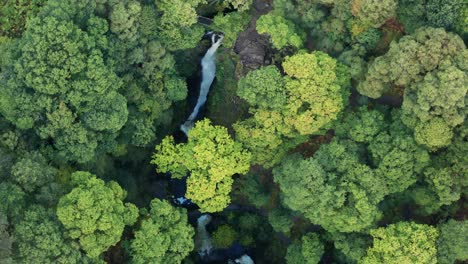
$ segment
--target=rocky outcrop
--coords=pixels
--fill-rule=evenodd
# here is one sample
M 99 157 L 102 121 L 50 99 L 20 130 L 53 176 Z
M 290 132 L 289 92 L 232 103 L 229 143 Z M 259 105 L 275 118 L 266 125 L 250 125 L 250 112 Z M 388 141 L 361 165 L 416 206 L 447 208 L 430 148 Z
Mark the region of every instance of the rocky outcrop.
M 257 69 L 263 65 L 270 63 L 269 54 L 269 41 L 268 36 L 259 34 L 256 30 L 256 20 L 262 15 L 268 13 L 272 9 L 271 5 L 264 0 L 255 0 L 251 11 L 252 13 L 252 19 L 247 29 L 239 34 L 234 47 L 234 51 L 239 55 L 241 64 L 245 73 L 251 70 Z

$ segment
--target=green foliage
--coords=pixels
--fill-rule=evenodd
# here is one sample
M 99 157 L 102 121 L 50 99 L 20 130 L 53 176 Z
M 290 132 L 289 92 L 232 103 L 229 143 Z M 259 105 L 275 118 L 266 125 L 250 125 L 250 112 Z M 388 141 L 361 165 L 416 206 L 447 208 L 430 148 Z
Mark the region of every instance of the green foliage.
M 39 206 L 33 206 L 24 213 L 21 221 L 16 224 L 14 229 L 15 245 L 17 252 L 16 259 L 21 263 L 61 263 L 65 264 L 82 263 L 91 263 L 88 258 L 82 255 L 77 244 L 65 238 L 63 229 L 52 210 L 48 210 Z
M 248 203 L 253 205 L 258 208 L 266 206 L 269 200 L 269 195 L 267 191 L 257 175 L 250 173 L 236 179 L 234 184 L 238 186 L 234 194 L 246 199 L 247 199 Z
M 5 215 L 13 219 L 17 218 L 21 216 L 26 206 L 26 194 L 19 186 L 14 184 L 10 182 L 2 181 L 0 184 L 0 201 L 2 201 L 0 204 L 0 215 Z
M 395 17 L 398 1 L 394 0 L 387 0 L 383 1 L 375 0 L 353 0 L 351 5 L 353 9 L 353 15 L 359 19 L 364 25 L 368 25 L 375 28 L 382 26 L 387 19 Z
M 225 9 L 231 7 L 231 6 L 241 12 L 249 10 L 249 9 L 252 4 L 253 0 L 211 0 L 210 3 L 211 4 L 215 3 L 216 2 L 220 5 L 220 9 Z
M 212 233 L 213 245 L 217 248 L 229 248 L 238 238 L 238 234 L 231 226 L 227 225 L 221 225 Z
M 30 19 L 38 13 L 41 7 L 45 4 L 47 0 L 3 0 L 0 6 L 0 36 L 19 37 L 25 29 L 27 20 Z
M 17 63 L 6 68 L 10 74 L 3 77 L 7 84 L 2 91 L 2 100 L 0 100 L 0 110 L 8 120 L 21 129 L 34 128 L 37 134 L 45 140 L 51 140 L 57 150 L 57 156 L 66 161 L 88 162 L 94 157 L 98 141 L 107 141 L 114 136 L 110 133 L 119 130 L 127 120 L 126 99 L 116 92 L 122 82 L 105 62 L 103 52 L 107 48 L 105 39 L 102 35 L 107 31 L 105 21 L 95 18 L 91 20 L 104 23 L 103 29 L 90 28 L 86 31 L 76 22 L 59 12 L 49 16 L 45 12 L 31 20 L 24 35 L 19 41 L 19 50 L 11 52 Z M 71 7 L 72 3 L 50 1 L 47 10 L 51 10 L 49 6 L 57 5 L 61 8 Z
M 231 176 L 237 173 L 246 173 L 250 165 L 251 154 L 242 148 L 242 145 L 232 140 L 228 133 L 226 128 L 219 126 L 212 126 L 210 120 L 206 119 L 196 123 L 194 127 L 189 132 L 187 144 L 175 144 L 174 139 L 170 136 L 163 139 L 162 143 L 157 146 L 152 162 L 160 172 L 171 172 L 174 177 L 179 178 L 185 176 L 190 170 L 190 175 L 187 181 L 187 192 L 186 197 L 190 199 L 200 207 L 202 212 L 214 212 L 221 211 L 229 204 L 230 200 L 229 195 L 233 181 Z
M 55 175 L 57 174 L 57 170 L 47 164 L 47 161 L 41 154 L 34 152 L 16 162 L 12 168 L 11 172 L 13 181 L 17 183 L 26 191 L 31 192 L 38 188 L 51 182 L 55 180 Z
M 383 56 L 377 58 L 370 66 L 365 81 L 358 86 L 358 91 L 363 94 L 372 98 L 377 98 L 390 89 L 392 85 L 410 87 L 414 84 L 423 80 L 425 75 L 435 70 L 443 70 L 454 66 L 457 67 L 458 61 L 465 56 L 465 46 L 460 38 L 454 34 L 445 32 L 443 29 L 425 28 L 421 28 L 412 35 L 403 37 L 398 43 L 392 43 L 388 52 Z
M 288 247 L 286 258 L 286 262 L 289 264 L 315 264 L 319 262 L 324 252 L 324 246 L 320 239 L 316 233 L 309 233 L 301 237 L 301 241 L 296 241 Z
M 437 27 L 441 27 L 445 28 L 449 30 L 454 29 L 458 23 L 464 23 L 460 20 L 464 20 L 462 10 L 466 8 L 466 2 L 459 0 L 450 1 L 434 0 L 428 0 L 426 6 L 427 14 L 427 18 L 430 26 Z
M 468 143 L 458 138 L 451 146 L 432 160 L 432 166 L 428 168 L 424 171 L 424 182 L 413 191 L 412 196 L 415 202 L 422 207 L 424 213 L 431 214 L 438 210 L 442 205 L 449 205 L 460 199 L 468 183 L 468 169 L 465 164 L 468 164 L 468 157 L 463 153 L 466 153 L 468 147 Z
M 285 82 L 278 69 L 275 66 L 271 65 L 250 72 L 245 76 L 239 80 L 237 93 L 240 97 L 248 102 L 251 106 L 269 109 L 282 109 L 287 100 L 285 86 L 284 88 Z
M 362 143 L 371 143 L 376 135 L 380 132 L 386 130 L 387 126 L 385 121 L 385 117 L 383 113 L 379 111 L 370 111 L 365 106 L 359 108 L 357 112 L 349 112 L 345 113 L 343 117 L 338 120 L 335 125 L 335 134 L 340 137 L 348 137 L 354 141 Z
M 268 220 L 270 224 L 276 232 L 281 232 L 287 234 L 289 234 L 290 229 L 292 228 L 293 224 L 291 217 L 291 212 L 284 208 L 278 208 L 269 212 L 268 216 Z
M 369 235 L 365 235 L 358 233 L 332 233 L 331 236 L 335 248 L 339 250 L 339 251 L 344 257 L 342 262 L 347 263 L 358 263 L 366 254 L 367 249 L 372 245 L 372 240 Z
M 12 251 L 13 238 L 10 234 L 8 230 L 8 221 L 6 215 L 4 215 L 1 211 L 0 214 L 0 262 L 2 263 L 9 264 L 13 264 Z
M 218 31 L 224 32 L 223 46 L 227 48 L 232 48 L 234 45 L 238 35 L 242 31 L 243 31 L 249 22 L 251 17 L 247 12 L 233 12 L 226 14 L 220 14 L 214 17 L 213 22 L 213 28 Z
M 179 263 L 193 250 L 194 246 L 193 238 L 194 234 L 194 230 L 188 223 L 187 214 L 185 209 L 177 208 L 172 207 L 167 201 L 155 199 L 151 201 L 149 214 L 142 220 L 140 228 L 135 233 L 135 239 L 131 240 L 130 247 L 132 258 L 132 263 Z
M 461 221 L 449 220 L 448 222 L 444 223 L 439 226 L 439 231 L 440 235 L 437 241 L 437 259 L 438 263 L 443 264 L 451 264 L 455 262 L 455 260 L 463 261 L 468 259 L 468 247 L 466 243 L 468 236 L 468 221 Z
M 286 58 L 282 65 L 287 76 L 280 78 L 279 71 L 272 66 L 264 67 L 250 73 L 244 78 L 240 80 L 238 95 L 250 103 L 253 116 L 234 125 L 236 132 L 236 138 L 243 143 L 253 154 L 253 163 L 269 167 L 278 163 L 290 148 L 305 141 L 307 135 L 318 134 L 334 120 L 347 103 L 349 83 L 349 77 L 346 67 L 339 63 L 334 59 L 322 52 L 310 53 L 300 53 Z
M 203 35 L 203 27 L 195 24 L 197 20 L 197 16 L 195 8 L 201 3 L 206 2 L 203 0 L 192 0 L 188 1 L 182 0 L 155 0 L 157 10 L 162 13 L 158 27 L 160 37 L 166 45 L 169 50 L 186 49 L 195 47 L 199 37 Z
M 323 145 L 316 154 L 316 158 L 302 159 L 298 154 L 286 158 L 279 167 L 273 170 L 275 182 L 279 184 L 282 192 L 283 203 L 293 210 L 299 211 L 313 223 L 318 224 L 330 231 L 350 232 L 362 230 L 371 226 L 380 218 L 381 214 L 377 207 L 378 198 L 382 196 L 381 186 L 375 186 L 374 181 L 377 176 L 368 166 L 359 163 L 355 154 L 356 146 L 350 142 L 339 142 L 335 141 L 328 145 Z
M 378 98 L 394 86 L 405 86 L 405 91 L 403 105 L 403 123 L 414 130 L 415 137 L 418 142 L 433 150 L 446 146 L 451 142 L 453 128 L 461 124 L 465 117 L 465 98 L 468 90 L 466 68 L 467 51 L 463 42 L 457 35 L 445 32 L 443 29 L 421 28 L 412 35 L 404 37 L 397 43 L 392 44 L 389 51 L 383 56 L 377 58 L 370 66 L 365 81 L 359 84 L 358 89 L 360 93 L 373 98 Z
M 293 23 L 282 16 L 273 13 L 269 13 L 261 16 L 256 23 L 256 28 L 258 33 L 262 34 L 266 33 L 270 36 L 273 45 L 276 49 L 280 49 L 288 46 L 292 46 L 296 48 L 301 48 L 305 39 L 305 33 L 300 29 Z
M 119 241 L 125 226 L 134 224 L 138 215 L 137 208 L 132 204 L 128 203 L 124 204 L 122 199 L 125 199 L 126 193 L 117 183 L 113 181 L 106 183 L 87 172 L 76 172 L 72 174 L 72 183 L 74 187 L 72 191 L 60 198 L 57 208 L 57 217 L 66 229 L 69 237 L 73 239 L 79 239 L 79 244 L 89 257 L 93 258 L 97 258 L 100 254 Z
M 413 222 L 400 222 L 398 223 L 389 225 L 388 227 L 371 230 L 370 233 L 374 239 L 372 247 L 367 250 L 367 254 L 360 263 L 366 264 L 369 263 L 437 263 L 436 254 L 437 254 L 436 243 L 438 232 L 436 228 L 422 224 L 417 224 Z

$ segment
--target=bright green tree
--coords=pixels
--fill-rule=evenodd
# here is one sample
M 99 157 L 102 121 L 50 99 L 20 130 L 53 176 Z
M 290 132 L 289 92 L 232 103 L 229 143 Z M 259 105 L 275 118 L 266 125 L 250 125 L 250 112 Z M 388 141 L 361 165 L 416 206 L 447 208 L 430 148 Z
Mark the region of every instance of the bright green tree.
M 238 95 L 251 104 L 250 112 L 254 115 L 233 125 L 236 131 L 236 138 L 244 144 L 253 154 L 253 163 L 269 167 L 277 164 L 289 149 L 307 140 L 307 136 L 314 134 L 319 134 L 336 119 L 347 103 L 349 83 L 349 77 L 346 67 L 323 52 L 315 52 L 311 53 L 300 53 L 286 58 L 282 65 L 287 75 L 281 78 L 279 71 L 273 66 L 264 67 L 249 73 L 239 81 Z
M 214 17 L 213 22 L 213 28 L 218 31 L 224 32 L 223 46 L 227 48 L 232 48 L 234 45 L 236 40 L 239 33 L 245 29 L 250 20 L 250 15 L 246 12 L 233 12 L 225 14 L 220 14 Z
M 315 233 L 309 233 L 301 237 L 301 241 L 296 241 L 288 247 L 287 251 L 286 260 L 287 264 L 314 264 L 319 263 L 324 252 L 324 244 L 320 240 L 319 236 Z
M 185 176 L 190 172 L 187 182 L 187 192 L 186 197 L 190 199 L 200 207 L 202 212 L 215 212 L 223 210 L 229 203 L 230 199 L 229 195 L 233 181 L 231 176 L 237 173 L 245 173 L 249 170 L 251 155 L 248 151 L 244 150 L 241 144 L 232 140 L 226 128 L 219 126 L 213 126 L 207 118 L 196 123 L 194 127 L 189 131 L 187 144 L 175 144 L 173 137 L 170 136 L 163 139 L 162 143 L 156 146 L 156 151 L 153 157 L 152 163 L 156 165 L 159 172 L 171 172 L 173 177 L 180 178 Z
M 135 233 L 135 238 L 130 243 L 130 250 L 132 258 L 132 263 L 179 263 L 193 250 L 194 246 L 193 237 L 195 233 L 192 227 L 188 224 L 187 213 L 185 209 L 177 208 L 172 207 L 167 201 L 155 199 L 151 201 L 149 214 L 145 215 L 138 230 Z
M 67 231 L 68 236 L 74 239 L 78 239 L 81 247 L 90 258 L 97 258 L 100 254 L 119 241 L 125 226 L 134 224 L 138 216 L 138 212 L 135 205 L 129 203 L 123 204 L 126 193 L 117 183 L 112 181 L 107 183 L 100 179 L 98 179 L 91 173 L 78 171 L 72 174 L 72 184 L 74 187 L 69 193 L 60 198 L 57 208 L 57 214 L 58 218 Z
M 417 224 L 413 222 L 401 222 L 369 231 L 373 238 L 373 246 L 367 250 L 367 255 L 359 263 L 365 264 L 369 263 L 423 263 L 437 263 L 437 252 L 436 243 L 438 235 L 437 229 L 431 226 L 423 224 Z
M 199 37 L 203 35 L 204 30 L 201 26 L 196 24 L 197 20 L 197 14 L 195 9 L 200 3 L 204 3 L 206 0 L 191 0 L 187 1 L 183 0 L 155 0 L 156 8 L 162 15 L 159 22 L 158 29 L 161 38 L 169 50 L 186 49 L 195 47 L 199 39 Z
M 282 16 L 273 13 L 269 13 L 262 16 L 257 20 L 256 25 L 257 32 L 261 34 L 267 33 L 271 37 L 271 41 L 273 45 L 276 49 L 280 49 L 287 46 L 291 46 L 297 48 L 301 48 L 305 39 L 305 33 L 300 29 L 292 22 L 286 19 Z

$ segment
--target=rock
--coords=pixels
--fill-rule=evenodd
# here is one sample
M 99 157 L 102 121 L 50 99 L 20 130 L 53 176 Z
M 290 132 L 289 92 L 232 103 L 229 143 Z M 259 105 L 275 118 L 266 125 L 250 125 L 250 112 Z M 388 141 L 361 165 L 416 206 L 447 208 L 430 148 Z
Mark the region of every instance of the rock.
M 239 34 L 234 47 L 234 51 L 239 55 L 241 65 L 243 66 L 244 74 L 249 71 L 257 69 L 266 63 L 266 61 L 270 61 L 268 57 L 270 53 L 269 50 L 269 37 L 266 35 L 260 35 L 256 30 L 256 20 L 262 15 L 269 12 L 272 8 L 265 0 L 255 0 L 253 5 L 252 18 L 247 29 Z

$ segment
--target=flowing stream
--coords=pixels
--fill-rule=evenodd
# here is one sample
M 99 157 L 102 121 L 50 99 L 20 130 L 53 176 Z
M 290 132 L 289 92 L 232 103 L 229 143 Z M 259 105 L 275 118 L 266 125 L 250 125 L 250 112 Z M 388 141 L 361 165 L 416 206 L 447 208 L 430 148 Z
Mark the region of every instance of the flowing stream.
M 200 91 L 198 99 L 196 104 L 192 112 L 186 121 L 180 127 L 181 131 L 183 131 L 188 137 L 188 132 L 193 126 L 198 114 L 201 107 L 205 104 L 209 90 L 213 81 L 215 77 L 216 71 L 216 52 L 219 47 L 220 46 L 224 36 L 220 34 L 211 33 L 211 40 L 212 44 L 210 48 L 208 49 L 201 62 L 202 66 L 202 79 L 200 87 Z

